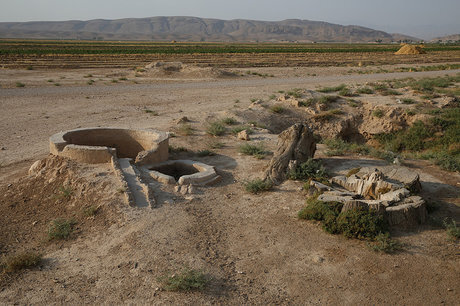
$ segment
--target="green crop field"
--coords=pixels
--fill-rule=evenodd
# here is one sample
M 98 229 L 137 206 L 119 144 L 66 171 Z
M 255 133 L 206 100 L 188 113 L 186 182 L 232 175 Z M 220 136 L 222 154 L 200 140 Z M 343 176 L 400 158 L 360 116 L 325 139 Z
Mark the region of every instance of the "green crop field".
M 318 44 L 282 43 L 176 43 L 154 42 L 137 42 L 65 41 L 27 40 L 0 40 L 0 55 L 36 55 L 59 54 L 84 55 L 87 54 L 158 54 L 209 54 L 232 53 L 257 53 L 261 54 L 266 53 L 355 53 L 394 52 L 398 50 L 400 46 L 396 44 L 362 44 L 322 43 Z M 450 45 L 428 44 L 424 47 L 427 52 L 432 51 L 460 51 L 460 45 Z

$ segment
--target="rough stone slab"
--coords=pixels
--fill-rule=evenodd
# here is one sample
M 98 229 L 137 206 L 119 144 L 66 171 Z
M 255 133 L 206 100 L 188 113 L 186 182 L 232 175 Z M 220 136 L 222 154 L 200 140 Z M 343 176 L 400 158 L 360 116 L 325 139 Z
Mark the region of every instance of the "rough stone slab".
M 403 188 L 395 191 L 390 192 L 383 194 L 380 195 L 379 199 L 383 201 L 387 201 L 390 205 L 392 204 L 400 201 L 406 197 L 410 194 L 409 190 Z
M 405 204 L 395 206 L 391 206 L 386 208 L 386 216 L 388 221 L 390 225 L 411 226 L 417 225 L 426 222 L 427 217 L 427 213 L 425 201 L 419 197 L 410 197 L 406 199 Z

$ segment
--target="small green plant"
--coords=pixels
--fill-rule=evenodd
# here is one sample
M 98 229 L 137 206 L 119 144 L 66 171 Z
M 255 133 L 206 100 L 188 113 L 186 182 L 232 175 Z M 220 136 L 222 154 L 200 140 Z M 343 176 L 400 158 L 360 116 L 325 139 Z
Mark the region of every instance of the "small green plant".
M 318 91 L 324 93 L 328 93 L 340 91 L 347 88 L 348 87 L 344 84 L 341 84 L 341 85 L 334 87 L 326 87 L 318 89 Z
M 203 290 L 209 282 L 206 276 L 202 271 L 186 267 L 178 273 L 168 274 L 163 276 L 158 279 L 163 285 L 164 289 L 171 291 L 196 291 Z
M 254 156 L 259 159 L 263 159 L 264 157 L 267 153 L 264 148 L 263 144 L 251 144 L 247 143 L 242 145 L 239 147 L 239 152 L 243 154 L 248 155 Z
M 343 112 L 342 111 L 338 109 L 333 109 L 335 110 L 331 110 L 323 112 L 322 112 L 313 116 L 312 118 L 317 121 L 324 122 L 329 121 L 335 118 L 336 118 L 337 115 L 343 114 Z
M 294 180 L 298 180 L 307 181 L 311 179 L 323 182 L 327 182 L 328 178 L 328 175 L 326 170 L 323 166 L 320 160 L 316 160 L 311 158 L 306 161 L 307 162 L 302 163 L 288 173 L 288 178 Z
M 209 141 L 208 143 L 207 141 L 207 146 L 211 149 L 220 149 L 224 147 L 224 144 L 222 142 L 216 141 Z
M 92 205 L 83 208 L 83 214 L 88 217 L 92 217 L 96 215 L 99 210 L 99 207 L 96 205 Z M 124 190 L 123 188 L 123 192 L 124 194 Z
M 339 93 L 340 96 L 353 97 L 358 95 L 354 93 L 350 90 L 351 89 L 346 88 L 344 88 L 340 90 Z
M 184 136 L 189 136 L 193 135 L 194 131 L 193 127 L 189 124 L 180 124 L 177 128 L 177 133 Z
M 59 189 L 59 197 L 62 198 L 69 200 L 73 193 L 73 192 L 71 188 L 72 187 L 68 187 L 62 186 Z
M 61 84 L 59 83 L 54 83 L 55 86 L 61 86 Z
M 73 228 L 76 223 L 74 220 L 69 220 L 62 218 L 57 218 L 59 219 L 52 220 L 49 225 L 48 230 L 48 236 L 49 240 L 58 239 L 68 239 L 71 234 L 73 230 Z
M 225 134 L 226 130 L 225 126 L 219 121 L 215 121 L 209 123 L 206 128 L 206 132 L 210 135 L 215 136 L 221 136 Z
M 321 97 L 320 97 L 317 102 L 321 104 L 325 104 L 327 105 L 333 102 L 335 102 L 340 98 L 337 96 L 326 95 Z
M 302 97 L 302 92 L 304 91 L 300 88 L 295 88 L 287 92 L 288 95 L 292 97 L 297 98 L 297 99 Z
M 369 248 L 376 252 L 382 252 L 390 254 L 398 252 L 402 250 L 403 249 L 403 245 L 399 242 L 393 239 L 391 239 L 389 233 L 379 233 L 375 238 L 375 239 L 374 243 L 370 244 L 368 244 Z
M 246 191 L 254 194 L 258 194 L 262 192 L 271 190 L 273 188 L 273 184 L 271 181 L 267 180 L 257 179 L 253 179 L 255 180 L 248 181 L 244 183 L 244 186 Z
M 383 110 L 379 109 L 377 109 L 372 112 L 372 116 L 376 117 L 377 118 L 381 118 L 385 115 L 384 114 Z
M 326 151 L 326 155 L 331 156 L 337 156 L 344 155 L 348 153 L 355 153 L 364 155 L 369 154 L 372 149 L 368 146 L 364 144 L 350 143 L 343 140 L 339 138 L 329 138 L 324 140 L 324 144 L 328 147 L 328 151 Z
M 283 113 L 285 109 L 284 108 L 283 106 L 276 104 L 278 105 L 272 105 L 274 106 L 270 107 L 270 111 L 274 113 L 279 113 L 277 114 Z
M 276 95 L 273 94 L 269 96 L 269 99 L 272 100 L 276 99 Z
M 32 268 L 38 266 L 42 261 L 42 255 L 34 252 L 23 252 L 17 254 L 8 256 L 3 260 L 2 264 L 4 271 L 8 273 L 15 272 L 20 270 Z
M 53 79 L 49 79 L 48 78 L 47 82 L 51 83 L 55 81 Z
M 207 149 L 203 149 L 205 150 L 200 150 L 196 152 L 196 155 L 200 157 L 210 156 L 214 156 L 215 154 L 216 153 L 212 151 Z
M 252 134 L 254 131 L 249 127 L 245 125 L 241 125 L 241 126 L 234 127 L 231 131 L 231 133 L 235 135 L 239 133 L 245 129 L 248 134 Z
M 374 92 L 374 90 L 372 88 L 368 87 L 362 87 L 364 88 L 359 88 L 357 91 L 358 94 L 373 94 Z
M 386 224 L 382 216 L 377 214 L 372 210 L 356 209 L 352 209 L 341 213 L 337 218 L 337 226 L 345 237 L 349 238 L 368 239 L 372 239 L 381 233 L 386 232 Z
M 168 149 L 169 152 L 172 153 L 188 152 L 188 149 L 182 146 L 177 146 L 179 147 L 172 146 L 170 145 Z
M 458 226 L 457 228 L 456 222 L 455 220 L 451 220 L 451 222 L 449 222 L 446 220 L 444 220 L 443 223 L 444 226 L 448 235 L 449 239 L 454 240 L 460 239 L 460 229 Z
M 409 98 L 405 98 L 401 99 L 401 102 L 404 104 L 414 104 L 417 102 L 413 99 Z
M 33 70 L 34 69 L 33 66 L 28 66 L 27 65 L 26 70 Z
M 121 77 L 117 80 L 122 81 L 126 81 L 129 80 L 125 77 Z
M 225 117 L 227 118 L 222 119 L 222 123 L 226 124 L 227 125 L 234 125 L 238 123 L 234 118 L 230 117 Z
M 25 87 L 25 84 L 20 82 L 16 82 L 16 87 L 21 88 L 21 87 Z
M 144 113 L 145 113 L 149 114 L 153 116 L 157 116 L 159 115 L 157 111 L 149 109 L 144 109 Z
M 384 96 L 395 95 L 401 95 L 403 94 L 393 89 L 388 89 L 388 88 L 384 90 L 380 90 L 379 93 Z
M 259 99 L 255 98 L 251 98 L 250 101 L 253 103 L 257 101 Z
M 90 85 L 94 84 L 95 81 L 91 79 L 87 81 L 87 84 Z
M 83 77 L 85 78 L 90 78 L 94 76 L 92 74 L 88 74 Z
M 114 79 L 112 79 L 111 82 L 114 83 L 118 83 L 118 80 Z

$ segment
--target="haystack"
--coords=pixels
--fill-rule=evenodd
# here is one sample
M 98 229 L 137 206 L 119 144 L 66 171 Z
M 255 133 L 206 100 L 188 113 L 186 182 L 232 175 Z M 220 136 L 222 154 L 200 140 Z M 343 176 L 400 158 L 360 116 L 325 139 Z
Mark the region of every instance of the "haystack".
M 423 54 L 426 53 L 423 49 L 423 47 L 418 45 L 413 45 L 405 44 L 394 54 L 401 55 L 419 54 Z

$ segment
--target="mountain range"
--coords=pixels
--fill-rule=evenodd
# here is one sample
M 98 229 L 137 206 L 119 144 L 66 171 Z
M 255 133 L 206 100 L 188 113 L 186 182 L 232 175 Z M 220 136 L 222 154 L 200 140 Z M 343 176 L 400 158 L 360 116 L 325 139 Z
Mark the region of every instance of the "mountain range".
M 182 41 L 218 41 L 241 42 L 278 42 L 287 41 L 310 42 L 388 42 L 405 40 L 410 41 L 416 41 L 420 39 L 400 34 L 392 34 L 364 27 L 352 25 L 346 26 L 324 22 L 294 19 L 279 21 L 263 21 L 236 19 L 232 20 L 226 20 L 192 17 L 153 17 L 149 18 L 134 18 L 110 20 L 99 19 L 86 21 L 45 21 L 23 22 L 0 22 L 0 38 L 64 39 L 105 40 L 127 40 Z

